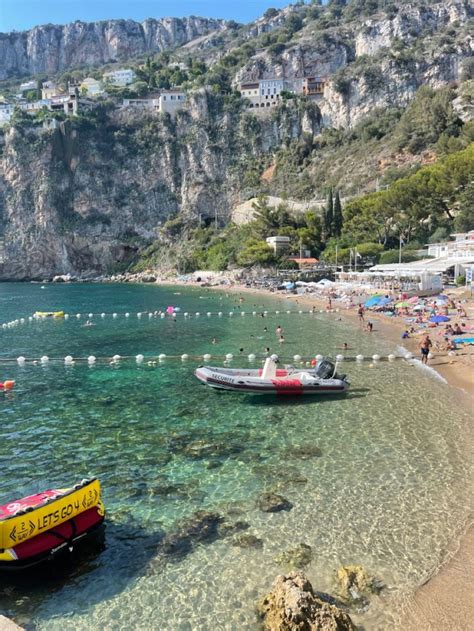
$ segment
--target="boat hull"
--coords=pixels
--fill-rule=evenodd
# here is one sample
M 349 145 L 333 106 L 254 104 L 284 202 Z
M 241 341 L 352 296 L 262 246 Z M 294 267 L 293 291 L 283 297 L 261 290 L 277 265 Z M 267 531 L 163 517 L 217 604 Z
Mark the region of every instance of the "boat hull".
M 326 395 L 342 394 L 347 391 L 349 383 L 342 379 L 319 379 L 314 375 L 314 371 L 305 371 L 305 379 L 301 378 L 301 373 L 279 370 L 274 379 L 262 379 L 260 370 L 246 371 L 230 370 L 208 367 L 200 367 L 195 372 L 195 376 L 203 383 L 215 389 L 259 395 L 273 394 L 279 396 Z

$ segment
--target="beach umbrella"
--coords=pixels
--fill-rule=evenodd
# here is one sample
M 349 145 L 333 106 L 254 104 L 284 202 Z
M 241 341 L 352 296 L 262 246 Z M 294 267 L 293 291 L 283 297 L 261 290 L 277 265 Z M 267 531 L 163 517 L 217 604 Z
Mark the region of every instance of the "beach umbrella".
M 168 306 L 166 310 L 166 313 L 171 314 L 173 314 L 175 310 L 173 306 Z
M 364 303 L 364 306 L 368 308 L 374 306 L 378 305 L 382 297 L 381 295 L 376 295 L 374 296 L 373 296 Z
M 408 302 L 407 301 L 403 301 L 398 303 L 394 306 L 397 308 L 406 308 L 410 306 Z
M 442 315 L 433 315 L 435 316 L 431 316 L 429 319 L 430 322 L 437 323 L 447 322 L 451 319 L 449 317 Z
M 387 297 L 382 297 L 378 303 L 377 307 L 378 306 L 384 306 L 392 302 L 392 299 Z
M 419 297 L 418 296 L 414 296 L 407 301 L 411 304 L 415 304 L 419 301 Z
M 414 307 L 413 306 L 413 311 L 419 311 L 424 310 L 424 305 L 419 304 Z

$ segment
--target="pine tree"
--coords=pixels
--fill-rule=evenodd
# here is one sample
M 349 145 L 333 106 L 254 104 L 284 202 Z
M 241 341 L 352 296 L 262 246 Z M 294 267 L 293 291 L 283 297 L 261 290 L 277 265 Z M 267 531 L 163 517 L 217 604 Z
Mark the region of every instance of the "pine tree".
M 333 199 L 332 188 L 329 188 L 328 192 L 327 197 L 326 207 L 324 215 L 324 231 L 326 240 L 332 236 L 333 228 L 334 211 L 333 204 Z
M 333 221 L 332 225 L 333 235 L 338 237 L 341 235 L 343 223 L 343 217 L 340 199 L 339 192 L 340 191 L 336 191 L 334 202 L 333 217 Z

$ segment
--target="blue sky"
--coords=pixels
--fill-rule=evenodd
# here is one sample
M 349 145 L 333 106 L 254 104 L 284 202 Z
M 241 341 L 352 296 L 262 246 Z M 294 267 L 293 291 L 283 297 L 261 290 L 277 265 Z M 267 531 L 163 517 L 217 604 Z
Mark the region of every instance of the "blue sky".
M 27 30 L 36 25 L 48 23 L 62 24 L 76 20 L 91 21 L 114 18 L 129 18 L 141 21 L 148 17 L 163 17 L 167 16 L 180 17 L 191 15 L 231 19 L 241 22 L 248 22 L 259 16 L 269 7 L 280 8 L 289 4 L 291 0 L 97 0 L 0 0 L 0 32 Z

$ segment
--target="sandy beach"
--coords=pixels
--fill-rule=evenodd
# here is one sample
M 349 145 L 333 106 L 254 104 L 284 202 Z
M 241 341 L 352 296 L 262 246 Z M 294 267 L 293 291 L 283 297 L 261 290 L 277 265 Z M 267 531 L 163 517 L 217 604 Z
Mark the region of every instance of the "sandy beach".
M 405 631 L 467 631 L 472 629 L 472 613 L 474 609 L 474 593 L 472 587 L 474 576 L 474 524 L 471 522 L 465 526 L 464 534 L 453 541 L 451 548 L 447 550 L 437 570 L 417 591 L 400 614 L 400 621 L 396 628 Z M 428 363 L 447 383 L 451 387 L 458 390 L 461 403 L 474 415 L 474 346 L 466 345 L 450 356 L 444 351 L 440 352 L 434 351 L 434 356 Z M 366 314 L 366 318 L 374 323 L 373 335 L 381 336 L 399 346 L 403 345 L 418 358 L 420 353 L 419 349 L 420 337 L 400 338 L 407 327 L 402 317 L 390 317 L 371 311 Z M 323 296 L 303 295 L 291 295 L 289 299 L 301 306 L 308 308 L 327 309 L 327 299 Z M 257 295 L 275 297 L 275 292 L 238 285 L 227 287 L 215 287 L 221 291 L 236 293 L 242 295 Z M 463 304 L 467 314 L 467 322 L 474 324 L 474 301 L 463 289 L 454 289 L 448 293 L 457 300 L 462 298 L 468 301 Z M 328 313 L 328 317 L 349 320 L 357 326 L 361 326 L 358 322 L 357 309 L 344 307 L 333 301 L 333 307 L 338 309 L 337 313 Z M 469 428 L 464 444 L 472 458 L 473 432 Z M 433 329 L 429 330 L 430 336 L 437 332 Z

